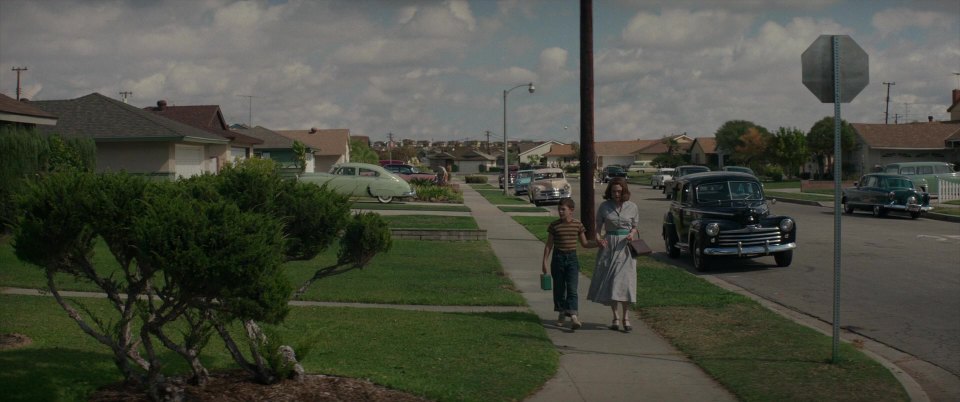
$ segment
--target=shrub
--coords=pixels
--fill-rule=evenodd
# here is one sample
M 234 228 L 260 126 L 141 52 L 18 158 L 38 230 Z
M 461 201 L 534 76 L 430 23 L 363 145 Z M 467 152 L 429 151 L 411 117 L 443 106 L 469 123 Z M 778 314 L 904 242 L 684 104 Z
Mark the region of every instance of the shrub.
M 762 175 L 771 178 L 773 181 L 778 182 L 783 181 L 783 170 L 781 166 L 775 165 L 768 165 L 762 168 L 763 171 Z
M 487 176 L 477 175 L 469 175 L 471 176 L 466 176 L 465 179 L 466 183 L 477 184 L 485 184 L 489 181 L 488 180 Z
M 456 188 L 450 185 L 438 185 L 430 181 L 426 181 L 422 183 L 417 183 L 414 185 L 414 189 L 417 195 L 417 199 L 430 202 L 452 202 L 461 203 L 463 199 L 462 193 Z
M 564 172 L 569 173 L 579 173 L 580 171 L 580 165 L 568 165 L 563 167 Z

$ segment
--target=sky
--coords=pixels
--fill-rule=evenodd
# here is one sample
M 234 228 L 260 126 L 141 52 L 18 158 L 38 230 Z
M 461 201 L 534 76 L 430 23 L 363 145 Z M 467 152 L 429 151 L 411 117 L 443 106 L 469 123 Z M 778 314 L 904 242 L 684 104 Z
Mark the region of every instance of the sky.
M 506 109 L 509 139 L 579 141 L 580 124 L 580 55 L 579 0 L 272 0 L 268 1 L 176 0 L 101 1 L 97 0 L 0 0 L 0 92 L 15 98 L 17 77 L 13 69 L 21 66 L 21 96 L 33 100 L 73 99 L 95 92 L 121 100 L 120 92 L 132 92 L 126 102 L 139 107 L 153 106 L 161 99 L 175 106 L 219 104 L 227 123 L 250 123 L 272 129 L 344 128 L 377 141 L 393 137 L 435 141 L 503 139 L 504 91 L 533 82 L 534 94 L 521 87 L 508 92 Z M 684 132 L 691 137 L 711 137 L 726 120 L 748 120 L 774 131 L 781 126 L 808 131 L 817 120 L 834 114 L 833 103 L 821 103 L 802 83 L 801 54 L 821 35 L 849 35 L 868 55 L 869 83 L 852 102 L 841 104 L 841 116 L 849 122 L 883 123 L 889 106 L 889 122 L 948 120 L 952 90 L 960 86 L 960 0 L 724 0 L 593 0 L 594 129 L 596 141 L 653 139 Z

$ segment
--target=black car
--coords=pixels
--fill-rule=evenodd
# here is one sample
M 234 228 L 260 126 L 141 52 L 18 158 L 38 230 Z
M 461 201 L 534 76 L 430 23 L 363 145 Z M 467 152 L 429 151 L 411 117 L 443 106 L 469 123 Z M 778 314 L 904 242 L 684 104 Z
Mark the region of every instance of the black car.
M 612 178 L 616 177 L 620 177 L 627 178 L 627 171 L 622 167 L 618 165 L 611 165 L 604 167 L 601 177 L 601 182 L 605 183 L 609 182 Z
M 670 180 L 665 180 L 662 184 L 663 192 L 666 196 L 667 199 L 671 199 L 673 192 L 673 187 L 677 179 L 686 175 L 705 172 L 709 172 L 710 168 L 705 166 L 695 165 L 683 165 L 676 168 Z
M 784 267 L 791 265 L 794 250 L 797 246 L 795 221 L 790 217 L 771 215 L 761 184 L 755 176 L 743 173 L 727 172 L 709 172 L 686 175 L 676 181 L 669 210 L 664 216 L 662 234 L 668 255 L 673 258 L 679 257 L 682 251 L 692 254 L 694 267 L 699 271 L 707 270 L 715 258 L 725 256 L 748 258 L 773 255 L 777 266 Z

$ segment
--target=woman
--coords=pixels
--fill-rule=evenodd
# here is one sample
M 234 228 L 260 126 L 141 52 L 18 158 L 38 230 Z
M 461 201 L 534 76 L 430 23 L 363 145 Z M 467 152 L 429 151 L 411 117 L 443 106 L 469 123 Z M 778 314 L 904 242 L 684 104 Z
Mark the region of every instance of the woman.
M 587 296 L 588 300 L 610 306 L 613 314 L 613 319 L 609 329 L 618 330 L 631 331 L 632 327 L 627 314 L 630 305 L 636 302 L 636 261 L 629 251 L 628 242 L 638 237 L 639 209 L 635 203 L 629 201 L 630 195 L 625 178 L 615 177 L 609 182 L 604 194 L 605 201 L 599 206 L 596 218 L 597 243 L 600 248 L 597 258 L 596 267 Z M 618 316 L 618 305 L 621 309 Z M 601 231 L 606 233 L 601 236 Z

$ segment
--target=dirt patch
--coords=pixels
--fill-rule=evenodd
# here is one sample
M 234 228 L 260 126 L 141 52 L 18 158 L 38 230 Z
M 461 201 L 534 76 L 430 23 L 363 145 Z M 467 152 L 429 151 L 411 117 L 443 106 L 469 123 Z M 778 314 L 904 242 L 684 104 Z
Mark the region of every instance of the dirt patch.
M 16 333 L 6 333 L 4 334 L 0 334 L 0 350 L 7 350 L 25 347 L 32 344 L 32 340 L 25 335 Z
M 409 402 L 426 402 L 430 400 L 418 396 L 384 387 L 365 380 L 322 375 L 306 375 L 303 381 L 297 382 L 289 380 L 270 385 L 263 385 L 252 381 L 246 373 L 241 371 L 211 373 L 208 385 L 202 388 L 189 385 L 185 387 L 185 400 L 209 402 L 244 401 L 322 401 L 359 401 L 382 402 L 386 401 Z M 145 394 L 135 386 L 124 384 L 112 384 L 100 388 L 90 396 L 89 401 L 94 402 L 116 401 L 121 402 L 145 402 L 149 401 Z

